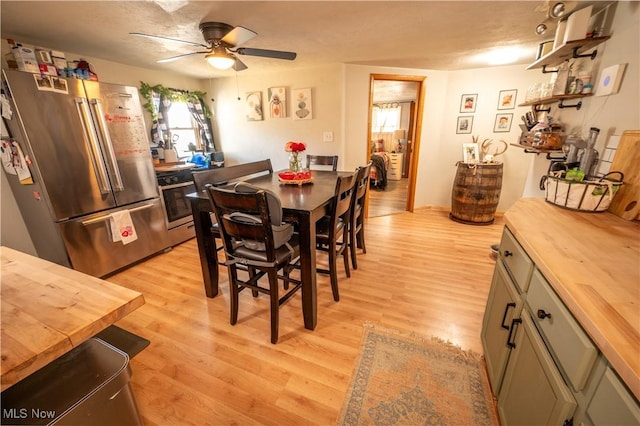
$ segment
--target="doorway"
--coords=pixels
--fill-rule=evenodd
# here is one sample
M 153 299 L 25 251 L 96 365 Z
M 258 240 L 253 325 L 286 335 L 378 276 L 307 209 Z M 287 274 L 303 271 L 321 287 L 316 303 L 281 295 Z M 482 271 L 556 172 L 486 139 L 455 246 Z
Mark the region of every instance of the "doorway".
M 377 167 L 372 174 L 375 178 L 370 186 L 367 217 L 381 216 L 408 211 L 412 212 L 414 208 L 415 184 L 421 135 L 425 77 L 378 74 L 372 74 L 370 80 L 369 114 L 367 148 L 371 159 Z M 380 173 L 377 168 L 385 168 L 384 173 Z

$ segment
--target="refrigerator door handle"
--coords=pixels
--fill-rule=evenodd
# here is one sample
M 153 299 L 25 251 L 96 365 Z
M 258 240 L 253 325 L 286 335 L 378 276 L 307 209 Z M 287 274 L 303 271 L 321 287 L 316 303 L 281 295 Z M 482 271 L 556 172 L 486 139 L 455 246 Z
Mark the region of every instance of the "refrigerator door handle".
M 81 222 L 83 226 L 85 226 L 101 222 L 106 221 L 110 219 L 111 215 L 107 214 L 107 215 L 100 216 L 95 218 L 86 220 Z M 153 207 L 153 204 L 149 204 L 145 205 L 129 209 L 129 212 L 132 213 L 143 210 Z
M 100 99 L 91 99 L 90 102 L 93 107 L 102 138 L 103 144 L 105 148 L 106 159 L 113 173 L 113 185 L 115 191 L 124 191 L 124 186 L 117 162 L 113 146 L 104 117 Z
M 100 160 L 101 156 L 99 147 L 95 136 L 96 134 L 87 104 L 85 98 L 75 98 L 75 103 L 82 127 L 85 138 L 85 144 L 88 145 L 91 155 L 90 155 L 92 164 L 97 177 L 98 186 L 102 194 L 109 194 L 111 190 L 109 183 L 106 169 L 104 163 Z

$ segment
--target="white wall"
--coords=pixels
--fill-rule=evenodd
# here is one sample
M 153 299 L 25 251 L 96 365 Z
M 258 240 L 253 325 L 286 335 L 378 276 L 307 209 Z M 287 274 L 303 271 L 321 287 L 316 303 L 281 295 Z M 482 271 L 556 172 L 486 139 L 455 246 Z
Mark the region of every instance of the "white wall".
M 347 164 L 353 168 L 367 162 L 370 144 L 367 137 L 370 79 L 370 74 L 385 74 L 407 76 L 425 76 L 425 96 L 422 123 L 422 131 L 419 156 L 419 166 L 416 178 L 416 191 L 415 206 L 436 205 L 435 201 L 440 198 L 440 193 L 448 190 L 450 199 L 450 185 L 447 190 L 442 188 L 442 182 L 435 172 L 442 160 L 442 140 L 441 136 L 444 111 L 442 107 L 446 99 L 448 72 L 435 71 L 354 65 L 347 65 L 345 79 L 345 134 L 349 144 L 345 148 Z
M 522 197 L 531 162 L 537 155 L 525 153 L 523 149 L 510 145 L 518 143 L 521 132 L 519 125 L 523 123 L 521 117 L 531 108 L 517 106 L 525 101 L 527 90 L 530 85 L 539 82 L 546 82 L 549 76 L 537 71 L 526 71 L 519 65 L 450 72 L 449 76 L 442 133 L 445 140 L 443 150 L 446 154 L 445 160 L 439 164 L 439 168 L 436 172 L 443 180 L 442 185 L 445 187 L 448 179 L 449 199 L 442 197 L 435 201 L 438 206 L 450 205 L 450 197 L 456 170 L 455 163 L 462 159 L 462 143 L 473 143 L 471 136 L 477 136 L 480 142 L 486 139 L 493 139 L 492 152 L 500 145 L 500 140 L 505 141 L 509 146 L 506 152 L 497 158 L 503 165 L 503 179 L 498 211 L 505 211 L 518 199 Z M 499 91 L 517 89 L 515 110 L 497 110 Z M 493 133 L 497 113 L 513 113 L 510 133 Z M 459 113 L 462 94 L 477 94 L 476 112 L 472 114 Z M 474 119 L 471 134 L 456 134 L 457 117 L 462 115 L 472 115 Z
M 212 103 L 214 135 L 221 144 L 227 165 L 270 158 L 275 170 L 288 168 L 288 155 L 283 148 L 288 141 L 304 141 L 307 146 L 305 154 L 340 155 L 339 168 L 344 169 L 346 165 L 343 153 L 345 142 L 342 132 L 342 95 L 343 91 L 342 72 L 342 65 L 334 64 L 316 68 L 289 72 L 263 73 L 258 76 L 246 76 L 241 73 L 233 77 L 211 80 L 206 90 L 209 96 L 214 99 Z M 311 88 L 312 94 L 312 120 L 294 120 L 293 108 L 292 89 Z M 286 118 L 269 118 L 267 89 L 271 87 L 286 87 Z M 247 121 L 245 107 L 245 97 L 248 92 L 262 92 L 263 121 Z M 323 142 L 323 134 L 326 130 L 334 133 L 334 142 Z

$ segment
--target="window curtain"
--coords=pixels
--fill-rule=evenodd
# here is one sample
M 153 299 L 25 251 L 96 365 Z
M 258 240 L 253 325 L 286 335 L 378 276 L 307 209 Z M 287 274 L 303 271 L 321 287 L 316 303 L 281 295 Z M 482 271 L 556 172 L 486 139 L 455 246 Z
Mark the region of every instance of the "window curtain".
M 204 141 L 204 148 L 205 152 L 215 152 L 217 151 L 214 143 L 212 127 L 210 119 L 206 115 L 203 106 L 203 100 L 201 99 L 195 100 L 190 98 L 186 103 L 189 111 L 192 115 L 195 121 L 198 123 L 200 132 L 201 140 Z
M 398 102 L 382 104 L 374 104 L 372 112 L 372 132 L 386 132 L 393 131 L 399 128 L 400 123 L 401 107 Z
M 153 121 L 151 129 L 151 140 L 160 147 L 166 148 L 170 148 L 170 146 L 166 146 L 171 139 L 171 136 L 168 127 L 167 119 L 164 117 L 168 117 L 168 112 L 171 105 L 171 100 L 164 96 L 155 92 L 152 92 L 152 99 L 156 113 L 157 111 L 156 119 Z

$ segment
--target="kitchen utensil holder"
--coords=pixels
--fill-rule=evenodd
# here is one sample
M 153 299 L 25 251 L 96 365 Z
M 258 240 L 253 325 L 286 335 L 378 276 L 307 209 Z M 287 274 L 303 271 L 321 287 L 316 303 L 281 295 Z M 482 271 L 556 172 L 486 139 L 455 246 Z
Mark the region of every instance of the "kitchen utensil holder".
M 575 211 L 586 212 L 601 212 L 606 211 L 618 190 L 623 184 L 624 176 L 622 172 L 613 171 L 596 180 L 594 179 L 590 180 L 576 181 L 564 178 L 559 174 L 554 173 L 546 175 L 543 180 L 542 186 L 546 188 L 546 201 L 560 207 Z M 619 180 L 615 179 L 609 175 L 619 175 Z

